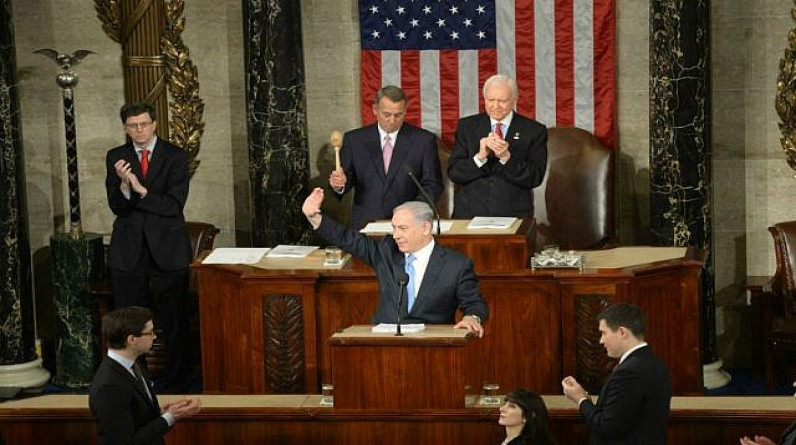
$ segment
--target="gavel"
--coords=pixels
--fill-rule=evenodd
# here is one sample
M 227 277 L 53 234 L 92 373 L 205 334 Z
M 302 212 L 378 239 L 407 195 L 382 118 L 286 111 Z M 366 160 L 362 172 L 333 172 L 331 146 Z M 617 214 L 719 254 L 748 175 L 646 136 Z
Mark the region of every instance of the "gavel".
M 331 132 L 330 138 L 330 142 L 335 152 L 335 170 L 341 170 L 340 152 L 342 140 L 342 136 L 340 132 L 336 130 Z

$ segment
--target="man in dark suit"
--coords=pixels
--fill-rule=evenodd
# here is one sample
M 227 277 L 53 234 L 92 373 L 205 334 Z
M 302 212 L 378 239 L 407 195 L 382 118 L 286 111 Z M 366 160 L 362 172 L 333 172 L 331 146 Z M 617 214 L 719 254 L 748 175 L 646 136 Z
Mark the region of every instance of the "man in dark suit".
M 486 112 L 460 119 L 457 127 L 454 146 L 448 162 L 448 177 L 461 187 L 455 192 L 453 217 L 466 219 L 478 216 L 501 216 L 527 218 L 533 216 L 533 200 L 532 189 L 540 185 L 546 172 L 547 156 L 547 129 L 541 124 L 514 112 L 518 96 L 516 83 L 509 77 L 495 74 L 484 83 L 483 91 Z
M 411 201 L 396 207 L 392 215 L 393 235 L 377 241 L 321 215 L 321 207 L 324 197 L 323 189 L 317 187 L 304 202 L 302 210 L 312 225 L 322 237 L 338 245 L 375 269 L 379 285 L 379 298 L 377 308 L 372 318 L 373 323 L 396 323 L 398 316 L 399 281 L 406 279 L 406 295 L 400 309 L 402 323 L 454 324 L 457 307 L 465 315 L 455 327 L 468 329 L 482 336 L 483 332 L 482 324 L 488 316 L 488 310 L 481 295 L 471 259 L 435 243 L 432 234 L 433 212 L 426 202 Z
M 131 306 L 107 312 L 102 322 L 102 333 L 108 344 L 108 352 L 97 371 L 90 386 L 89 405 L 96 422 L 100 444 L 164 444 L 163 437 L 177 420 L 197 413 L 201 406 L 198 398 L 184 399 L 160 407 L 157 397 L 147 379 L 136 363 L 137 359 L 149 351 L 156 337 L 150 310 L 142 307 Z
M 185 304 L 188 280 L 188 266 L 192 256 L 183 210 L 188 195 L 189 179 L 186 152 L 155 136 L 157 121 L 154 107 L 145 103 L 129 103 L 121 107 L 120 116 L 130 141 L 107 152 L 106 161 L 106 189 L 109 206 L 116 216 L 108 252 L 108 260 L 116 307 L 135 305 L 153 307 L 167 345 L 166 369 L 164 385 L 169 392 L 182 392 L 186 390 L 190 365 L 188 356 Z
M 397 86 L 386 86 L 377 91 L 373 109 L 377 123 L 347 132 L 344 136 L 340 156 L 342 169 L 331 171 L 329 183 L 338 199 L 354 187 L 355 193 L 352 211 L 351 227 L 358 229 L 369 221 L 389 218 L 394 207 L 409 200 L 423 200 L 422 194 L 408 176 L 404 166 L 410 167 L 419 181 L 427 190 L 432 200 L 436 201 L 442 190 L 442 186 L 436 136 L 429 131 L 404 123 L 407 101 L 405 93 Z
M 622 303 L 607 307 L 598 315 L 601 344 L 606 348 L 609 357 L 618 358 L 619 362 L 603 386 L 596 406 L 583 388 L 572 375 L 564 378 L 562 384 L 564 395 L 578 405 L 581 415 L 590 429 L 590 445 L 622 444 L 627 445 L 666 445 L 666 425 L 670 409 L 671 389 L 671 379 L 668 369 L 661 359 L 654 355 L 644 339 L 646 327 L 646 319 L 642 310 L 634 305 Z

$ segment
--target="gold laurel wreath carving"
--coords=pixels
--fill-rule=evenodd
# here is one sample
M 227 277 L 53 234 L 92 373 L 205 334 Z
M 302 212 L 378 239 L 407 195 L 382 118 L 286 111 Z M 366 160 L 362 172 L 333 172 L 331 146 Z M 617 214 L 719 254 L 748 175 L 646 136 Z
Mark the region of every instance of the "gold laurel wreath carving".
M 784 56 L 780 60 L 780 71 L 777 81 L 777 90 L 775 102 L 775 107 L 781 120 L 779 127 L 781 134 L 780 140 L 782 149 L 785 153 L 787 162 L 791 169 L 796 170 L 796 27 L 788 32 L 788 46 L 784 52 Z M 796 9 L 791 9 L 791 18 L 796 21 Z
M 201 162 L 197 159 L 205 126 L 203 120 L 204 104 L 199 95 L 198 69 L 191 59 L 188 48 L 182 40 L 182 35 L 185 25 L 183 0 L 165 1 L 165 26 L 161 38 L 161 53 L 165 59 L 168 72 L 167 81 L 170 98 L 169 105 L 170 116 L 169 127 L 171 142 L 187 151 L 189 162 L 189 171 L 191 178 Z M 106 35 L 117 43 L 121 43 L 119 16 L 120 12 L 118 0 L 95 0 L 95 9 L 102 24 L 102 28 Z

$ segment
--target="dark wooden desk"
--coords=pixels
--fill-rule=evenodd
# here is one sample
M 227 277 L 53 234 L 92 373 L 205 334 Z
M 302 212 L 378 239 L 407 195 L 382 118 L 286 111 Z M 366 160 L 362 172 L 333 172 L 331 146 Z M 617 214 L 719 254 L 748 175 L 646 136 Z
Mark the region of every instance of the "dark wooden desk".
M 475 444 L 498 444 L 505 436 L 504 428 L 497 423 L 498 409 L 473 405 L 457 410 L 426 410 L 410 412 L 382 410 L 343 410 L 318 406 L 321 397 L 309 395 L 271 396 L 205 396 L 200 396 L 203 410 L 197 415 L 180 420 L 166 436 L 167 444 L 309 444 L 313 443 L 351 445 L 367 444 L 402 445 L 409 443 L 444 445 Z M 740 436 L 764 435 L 776 439 L 792 421 L 794 401 L 791 397 L 674 397 L 667 427 L 667 443 L 675 445 L 696 445 L 737 444 Z M 0 403 L 0 437 L 8 444 L 62 445 L 67 444 L 91 445 L 98 443 L 94 420 L 88 407 L 88 395 L 48 395 L 40 398 Z M 588 431 L 574 404 L 560 396 L 542 396 L 549 411 L 549 426 L 556 443 L 564 445 L 588 443 Z M 160 396 L 161 403 L 173 402 L 184 396 Z
M 469 345 L 472 338 L 468 330 L 456 329 L 452 326 L 430 325 L 424 331 L 396 336 L 392 334 L 371 334 L 371 325 L 358 325 L 332 335 L 328 342 L 329 346 L 335 409 L 367 409 L 406 410 L 429 409 L 465 409 L 465 394 L 478 396 L 481 385 L 475 383 L 474 363 L 478 360 L 470 354 Z
M 666 361 L 672 374 L 675 395 L 693 395 L 702 393 L 702 368 L 700 350 L 700 305 L 699 279 L 703 258 L 702 251 L 690 250 L 684 257 L 627 267 L 577 270 L 568 269 L 492 271 L 479 274 L 480 287 L 490 309 L 484 338 L 475 340 L 472 345 L 478 359 L 473 363 L 485 378 L 499 383 L 502 389 L 525 386 L 547 394 L 559 394 L 561 378 L 573 374 L 592 392 L 599 388 L 612 366 L 600 345 L 595 315 L 608 304 L 624 302 L 638 303 L 648 314 L 647 338 L 656 353 Z M 327 338 L 349 325 L 367 324 L 376 305 L 377 285 L 373 271 L 349 266 L 342 270 L 267 270 L 246 266 L 196 265 L 199 280 L 203 381 L 206 393 L 251 394 L 318 393 L 321 381 L 329 381 L 331 366 Z

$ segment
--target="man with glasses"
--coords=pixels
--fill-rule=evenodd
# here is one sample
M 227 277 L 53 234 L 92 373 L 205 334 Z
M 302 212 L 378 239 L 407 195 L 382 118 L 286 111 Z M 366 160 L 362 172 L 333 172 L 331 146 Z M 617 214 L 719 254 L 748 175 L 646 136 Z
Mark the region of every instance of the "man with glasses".
M 186 392 L 190 361 L 188 357 L 186 311 L 185 304 L 188 281 L 188 267 L 192 257 L 191 247 L 183 212 L 189 189 L 188 159 L 185 151 L 156 136 L 157 118 L 154 106 L 137 101 L 121 106 L 120 117 L 129 142 L 108 151 L 106 161 L 106 188 L 109 207 L 116 216 L 108 253 L 108 263 L 116 307 L 145 306 L 153 308 L 167 346 L 166 366 L 163 382 L 164 392 Z
M 108 312 L 102 320 L 102 333 L 108 344 L 108 352 L 96 373 L 90 386 L 89 405 L 96 422 L 100 444 L 142 443 L 153 444 L 164 444 L 163 437 L 178 420 L 199 412 L 201 405 L 197 398 L 187 398 L 160 406 L 157 397 L 136 361 L 141 356 L 149 352 L 156 337 L 150 310 L 142 307 L 130 306 Z

